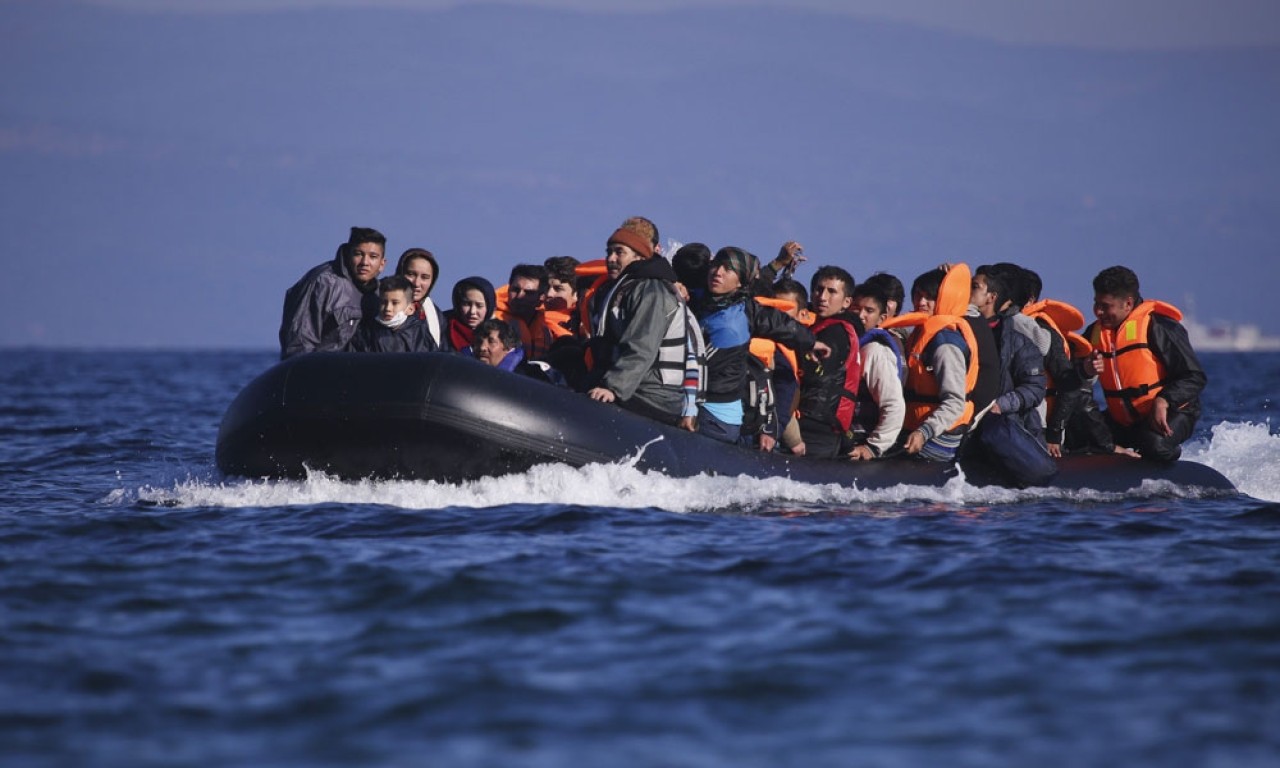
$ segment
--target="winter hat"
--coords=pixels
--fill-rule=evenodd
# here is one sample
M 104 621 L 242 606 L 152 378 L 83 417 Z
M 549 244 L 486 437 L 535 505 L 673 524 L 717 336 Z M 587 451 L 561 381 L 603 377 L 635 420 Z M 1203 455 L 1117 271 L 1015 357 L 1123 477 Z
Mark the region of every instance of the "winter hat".
M 607 245 L 618 244 L 624 245 L 630 248 L 643 259 L 647 259 L 653 256 L 652 244 L 642 236 L 633 230 L 625 228 L 619 228 L 608 238 Z
M 712 268 L 722 264 L 738 274 L 742 287 L 746 288 L 750 286 L 758 272 L 759 262 L 756 256 L 740 248 L 734 247 L 725 247 L 718 250 L 711 264 Z

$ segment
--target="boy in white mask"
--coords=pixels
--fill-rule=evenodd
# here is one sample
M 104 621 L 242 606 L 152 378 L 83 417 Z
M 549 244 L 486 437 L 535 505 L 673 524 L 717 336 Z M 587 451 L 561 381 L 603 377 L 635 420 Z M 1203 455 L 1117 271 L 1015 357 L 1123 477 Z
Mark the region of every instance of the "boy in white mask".
M 414 285 L 403 276 L 392 276 L 381 280 L 378 287 L 379 311 L 374 317 L 365 317 L 352 343 L 352 350 L 358 352 L 424 352 L 433 351 L 437 348 L 426 323 L 418 318 L 413 297 Z

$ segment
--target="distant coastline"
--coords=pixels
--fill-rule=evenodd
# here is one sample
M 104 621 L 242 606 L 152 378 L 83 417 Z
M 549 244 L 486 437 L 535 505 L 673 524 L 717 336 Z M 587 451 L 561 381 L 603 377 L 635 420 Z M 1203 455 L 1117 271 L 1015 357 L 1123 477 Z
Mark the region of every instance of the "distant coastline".
M 1234 325 L 1224 321 L 1216 321 L 1210 324 L 1203 323 L 1193 316 L 1188 315 L 1183 318 L 1182 323 L 1187 330 L 1192 347 L 1198 352 L 1265 352 L 1280 351 L 1280 337 L 1265 335 L 1258 326 L 1250 324 Z

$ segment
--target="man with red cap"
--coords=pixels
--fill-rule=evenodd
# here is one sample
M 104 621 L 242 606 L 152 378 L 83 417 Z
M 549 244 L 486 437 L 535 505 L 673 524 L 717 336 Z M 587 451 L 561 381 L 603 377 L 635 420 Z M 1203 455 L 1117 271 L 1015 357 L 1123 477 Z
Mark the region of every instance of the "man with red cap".
M 696 403 L 687 402 L 685 382 L 687 333 L 697 332 L 696 322 L 691 324 L 683 302 L 675 287 L 677 277 L 669 263 L 655 253 L 652 242 L 630 227 L 616 229 L 607 241 L 606 264 L 610 277 L 616 279 L 605 300 L 592 340 L 593 374 L 588 394 L 593 400 L 616 403 L 624 408 L 672 425 L 696 413 Z

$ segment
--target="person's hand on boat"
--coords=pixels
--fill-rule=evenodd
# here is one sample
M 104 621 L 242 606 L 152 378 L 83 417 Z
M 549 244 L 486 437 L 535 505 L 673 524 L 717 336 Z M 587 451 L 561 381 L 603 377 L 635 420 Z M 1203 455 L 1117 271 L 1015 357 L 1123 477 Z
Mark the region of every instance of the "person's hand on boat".
M 697 432 L 697 424 L 696 417 L 690 416 L 683 416 L 680 420 L 679 425 L 681 428 L 691 432 Z
M 597 387 L 588 391 L 588 396 L 592 399 L 599 402 L 610 403 L 616 401 L 616 394 L 611 390 L 604 387 Z
M 1113 453 L 1124 455 L 1133 458 L 1140 458 L 1140 455 L 1133 449 L 1117 445 L 1113 449 Z
M 857 461 L 866 460 L 872 460 L 876 458 L 875 454 L 869 446 L 864 444 L 854 447 L 848 455 L 848 459 Z
M 802 456 L 806 455 L 806 446 L 804 442 L 799 442 L 790 449 L 792 455 L 798 456 Z
M 1153 403 L 1153 408 L 1150 416 L 1151 422 L 1157 433 L 1167 437 L 1172 435 L 1173 431 L 1168 422 L 1169 401 L 1161 397 L 1156 397 Z
M 1046 446 L 1049 455 L 1054 458 L 1061 458 L 1063 457 L 1061 444 L 1051 443 L 1047 443 Z
M 763 452 L 772 452 L 777 444 L 777 440 L 773 436 L 766 434 L 761 434 L 759 437 L 759 450 Z
M 990 407 L 990 413 L 994 414 L 998 414 L 1002 413 L 1001 409 L 998 402 L 993 401 Z
M 831 348 L 825 343 L 820 341 L 816 341 L 811 351 L 812 358 L 819 360 L 825 360 L 831 355 Z
M 922 449 L 925 443 L 925 438 L 923 433 L 919 430 L 914 430 L 909 435 L 904 445 L 904 449 L 907 454 L 912 455 L 919 453 Z

